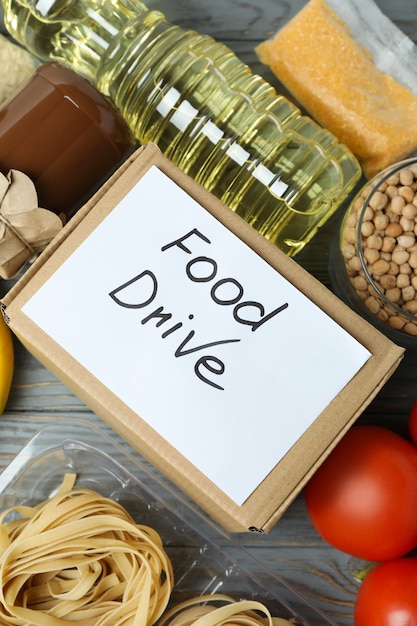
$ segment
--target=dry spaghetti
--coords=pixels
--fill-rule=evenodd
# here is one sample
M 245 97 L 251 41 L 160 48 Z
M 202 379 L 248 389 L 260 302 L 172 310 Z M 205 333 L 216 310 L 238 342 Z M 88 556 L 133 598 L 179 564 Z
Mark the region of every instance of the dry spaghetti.
M 263 603 L 253 600 L 242 600 L 236 601 L 227 595 L 221 594 L 215 594 L 196 597 L 178 604 L 165 613 L 158 626 L 290 626 L 293 622 L 279 617 L 273 617 Z
M 36 506 L 15 506 L 3 512 L 0 517 L 0 624 L 19 626 L 62 626 L 82 622 L 84 626 L 149 626 L 159 619 L 165 610 L 173 587 L 172 565 L 164 549 L 159 534 L 151 528 L 136 523 L 121 505 L 90 490 L 74 488 L 75 475 L 67 475 L 61 488 L 55 496 Z

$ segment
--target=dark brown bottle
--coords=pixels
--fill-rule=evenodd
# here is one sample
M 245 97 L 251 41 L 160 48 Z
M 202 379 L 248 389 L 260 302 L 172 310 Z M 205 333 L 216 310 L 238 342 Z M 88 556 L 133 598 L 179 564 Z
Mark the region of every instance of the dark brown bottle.
M 5 176 L 11 168 L 20 170 L 30 177 L 36 187 L 40 206 L 68 218 L 89 198 L 134 149 L 134 139 L 127 125 L 107 98 L 103 96 L 86 80 L 64 66 L 54 63 L 49 63 L 39 67 L 26 84 L 0 107 L 0 169 Z

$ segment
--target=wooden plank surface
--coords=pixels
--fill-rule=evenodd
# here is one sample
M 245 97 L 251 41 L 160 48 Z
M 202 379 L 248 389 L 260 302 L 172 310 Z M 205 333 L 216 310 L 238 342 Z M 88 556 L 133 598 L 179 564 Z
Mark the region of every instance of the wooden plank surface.
M 301 494 L 269 535 L 238 535 L 237 540 L 251 552 L 258 560 L 283 577 L 306 598 L 340 625 L 353 625 L 353 606 L 358 585 L 353 574 L 362 564 L 332 548 L 320 539 L 309 522 Z M 147 6 L 161 9 L 173 21 L 209 34 L 226 43 L 255 71 L 261 74 L 279 88 L 278 81 L 257 61 L 254 49 L 257 43 L 269 36 L 305 4 L 305 0 L 258 0 L 252 2 L 241 0 L 183 0 L 174 2 L 150 0 Z M 110 430 L 95 416 L 72 393 L 33 358 L 19 343 L 15 340 L 16 362 L 13 385 L 6 411 L 0 419 L 0 470 L 4 469 L 26 442 L 43 426 L 56 418 L 69 417 L 86 419 L 101 425 L 106 431 Z M 405 435 L 408 411 L 417 393 L 417 352 L 409 350 L 398 370 L 363 415 L 359 421 L 387 425 Z M 337 236 L 338 216 L 334 216 L 296 260 L 329 287 L 328 262 L 330 242 Z M 417 43 L 417 5 L 414 0 L 376 0 L 381 9 Z M 4 281 L 0 284 L 1 296 L 8 290 L 12 283 Z M 76 312 L 69 314 L 68 323 L 77 323 Z

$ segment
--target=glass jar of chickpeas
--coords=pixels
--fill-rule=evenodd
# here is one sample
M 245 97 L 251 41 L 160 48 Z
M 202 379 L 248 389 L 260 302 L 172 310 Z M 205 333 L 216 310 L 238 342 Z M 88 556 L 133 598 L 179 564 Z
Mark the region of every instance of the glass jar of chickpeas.
M 402 346 L 417 348 L 417 157 L 402 161 L 386 169 L 365 185 L 352 202 L 343 220 L 340 232 L 340 238 L 331 255 L 331 279 L 338 294 L 360 314 Z

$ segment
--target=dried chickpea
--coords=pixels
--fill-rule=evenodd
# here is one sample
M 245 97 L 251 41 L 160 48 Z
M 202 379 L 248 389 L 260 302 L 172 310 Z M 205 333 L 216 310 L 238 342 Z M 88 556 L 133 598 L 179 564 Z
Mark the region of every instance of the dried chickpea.
M 362 209 L 364 202 L 365 197 L 365 193 L 363 192 L 359 197 L 354 200 L 353 209 L 354 213 L 353 213 L 347 218 L 350 219 L 355 215 Z
M 381 308 L 377 314 L 377 317 L 384 322 L 387 322 L 389 317 L 389 313 L 383 308 Z
M 356 291 L 366 291 L 367 289 L 367 281 L 365 277 L 360 275 L 356 275 L 351 281 Z
M 405 320 L 396 315 L 391 315 L 388 320 L 388 322 L 392 328 L 394 328 L 398 330 L 400 330 L 404 327 L 405 323 Z
M 388 273 L 395 276 L 398 275 L 399 271 L 399 267 L 398 264 L 397 264 L 391 260 L 390 267 L 390 269 Z
M 379 250 L 381 249 L 382 245 L 382 238 L 381 236 L 377 234 L 373 234 L 368 237 L 366 241 L 366 246 L 372 249 Z
M 346 229 L 345 238 L 345 240 L 347 243 L 354 244 L 356 243 L 356 231 L 355 227 L 350 227 Z
M 408 251 L 403 249 L 395 249 L 392 254 L 392 261 L 398 265 L 399 267 L 408 261 L 410 255 Z
M 370 205 L 374 210 L 378 210 L 383 209 L 386 205 L 388 201 L 388 199 L 386 195 L 380 191 L 376 191 L 370 200 Z
M 394 288 L 386 290 L 385 294 L 388 299 L 395 303 L 399 302 L 401 298 L 401 292 L 400 288 L 396 287 L 394 287 Z
M 392 199 L 394 196 L 398 195 L 398 191 L 397 187 L 393 184 L 389 184 L 386 189 L 385 191 L 385 195 L 390 199 Z
M 399 223 L 401 213 L 400 215 L 399 215 L 389 209 L 386 210 L 387 214 L 389 217 L 391 223 Z
M 364 237 L 368 237 L 374 233 L 375 229 L 375 225 L 371 221 L 367 221 L 362 223 L 361 229 L 361 233 Z
M 385 290 L 391 289 L 397 286 L 397 280 L 395 276 L 388 274 L 384 274 L 386 275 L 381 276 L 380 281 L 381 287 Z
M 345 223 L 345 227 L 349 227 L 355 229 L 355 228 L 357 224 L 357 214 L 355 213 L 351 213 L 347 218 Z
M 407 168 L 405 168 L 399 172 L 399 181 L 401 185 L 406 186 L 411 186 L 414 181 L 414 175 L 412 170 Z
M 366 260 L 369 265 L 373 265 L 380 257 L 380 253 L 378 250 L 371 248 L 366 248 L 364 251 L 364 256 Z
M 379 313 L 380 309 L 380 305 L 378 301 L 374 296 L 370 296 L 365 300 L 365 304 L 368 309 L 374 314 L 375 314 Z
M 402 248 L 407 249 L 413 246 L 415 242 L 415 238 L 414 234 L 408 233 L 404 233 L 397 238 L 398 243 Z
M 412 231 L 414 227 L 414 219 L 410 219 L 406 217 L 405 217 L 404 213 L 409 205 L 406 205 L 406 207 L 404 207 L 403 214 L 400 219 L 399 223 L 402 227 L 405 232 L 412 232 Z
M 406 302 L 414 299 L 416 292 L 413 286 L 409 285 L 410 286 L 405 287 L 401 290 L 402 294 L 402 298 L 404 302 Z
M 394 237 L 386 236 L 383 239 L 383 241 L 381 249 L 382 252 L 392 252 L 394 249 L 396 244 L 396 240 Z
M 387 215 L 383 213 L 379 213 L 375 215 L 374 221 L 374 225 L 376 230 L 381 230 L 385 231 L 389 223 L 389 219 Z M 416 207 L 416 211 L 417 213 L 417 209 Z
M 413 315 L 417 315 L 417 300 L 415 299 L 411 299 L 405 303 L 403 308 L 409 313 Z
M 399 236 L 403 233 L 403 227 L 399 224 L 401 223 L 395 223 L 391 222 L 387 227 L 385 231 L 387 235 L 395 238 Z
M 407 262 L 399 266 L 399 274 L 402 275 L 409 277 L 409 276 L 412 272 L 412 270 L 408 262 Z
M 374 216 L 374 212 L 372 208 L 369 206 L 367 206 L 364 212 L 363 217 L 363 221 L 366 221 L 373 220 Z
M 409 334 L 415 336 L 417 336 L 417 325 L 413 323 L 409 322 L 404 325 L 404 331 Z
M 410 284 L 410 277 L 406 274 L 399 274 L 396 279 L 396 285 L 399 289 L 403 289 L 404 287 L 408 287 Z
M 417 215 L 417 208 L 414 204 L 408 203 L 410 204 L 405 205 L 402 214 L 406 219 L 413 220 Z M 405 227 L 404 230 L 406 230 Z
M 394 186 L 398 194 L 398 186 L 400 182 L 400 177 L 399 172 L 395 172 L 389 176 L 386 180 L 387 185 L 390 186 Z
M 389 269 L 389 262 L 385 260 L 380 258 L 379 260 L 375 262 L 372 266 L 373 275 L 376 275 L 381 276 L 387 273 Z
M 390 207 L 391 211 L 399 215 L 403 213 L 402 212 L 406 204 L 404 197 L 398 194 L 392 199 Z
M 403 186 L 399 188 L 399 196 L 403 198 L 404 199 L 406 203 L 412 202 L 413 199 L 415 194 L 414 190 L 409 186 Z
M 362 265 L 360 260 L 358 256 L 357 256 L 350 258 L 349 265 L 350 269 L 356 272 L 358 272 L 362 269 Z
M 368 285 L 368 291 L 369 295 L 373 296 L 378 298 L 379 297 L 379 293 L 378 292 L 375 288 L 370 282 Z
M 355 257 L 356 251 L 355 246 L 351 243 L 345 243 L 343 250 L 343 255 L 345 259 L 351 259 L 354 255 Z

